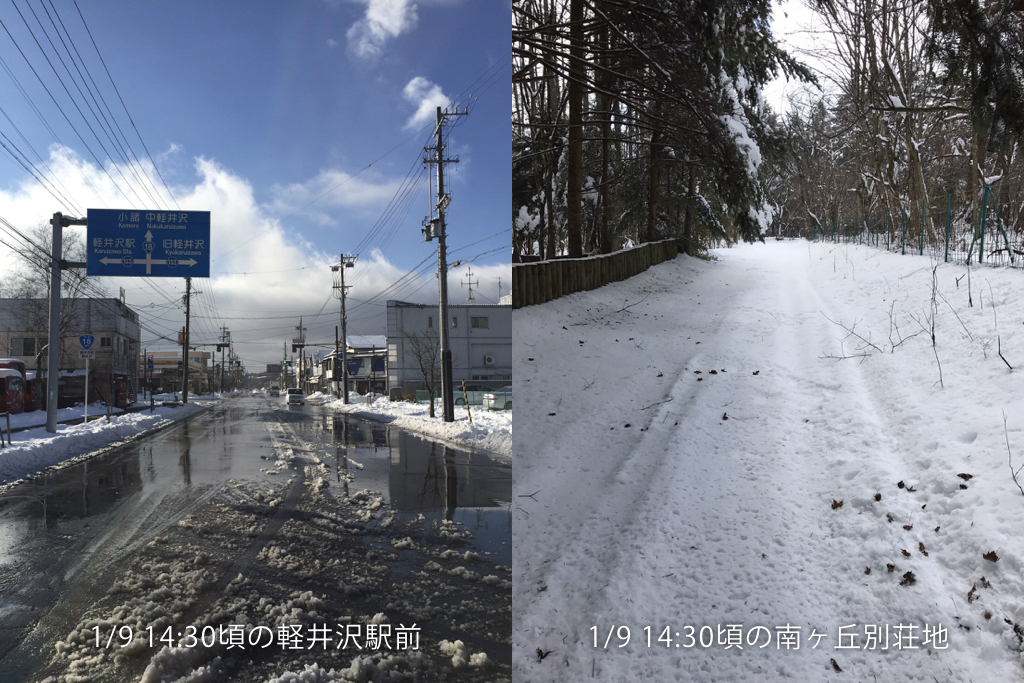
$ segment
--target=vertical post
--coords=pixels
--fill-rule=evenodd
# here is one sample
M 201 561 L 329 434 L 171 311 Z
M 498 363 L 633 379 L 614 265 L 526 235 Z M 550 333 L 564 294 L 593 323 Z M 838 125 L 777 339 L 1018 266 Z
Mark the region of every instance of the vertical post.
M 337 371 L 337 367 L 340 360 L 339 335 L 339 328 L 337 325 L 335 330 L 336 334 L 336 340 L 335 357 L 333 362 L 332 375 L 332 381 L 334 382 L 335 396 L 339 398 L 341 392 L 337 380 L 338 375 Z
M 52 239 L 50 268 L 51 272 L 49 298 L 49 328 L 48 339 L 46 431 L 50 433 L 56 433 L 57 429 L 60 335 L 59 325 L 60 319 L 60 288 L 61 284 L 60 263 L 61 258 L 63 217 L 62 213 L 56 211 L 51 218 Z
M 907 215 L 905 207 L 901 206 L 901 210 L 903 215 L 902 240 L 901 249 L 901 255 L 905 255 L 906 251 L 906 231 Z
M 920 248 L 919 255 L 923 255 L 923 247 L 925 227 L 925 223 L 926 201 L 922 199 L 921 233 L 920 236 Z
M 343 404 L 349 404 L 348 372 L 347 371 L 347 336 L 345 306 L 345 293 L 344 274 L 346 263 L 342 253 L 339 268 L 340 272 L 341 296 L 341 326 L 342 330 L 341 339 L 342 365 L 342 392 Z
M 89 389 L 89 359 L 85 358 L 85 388 L 84 411 L 84 423 L 88 422 Z
M 191 278 L 187 276 L 186 281 L 186 297 L 185 295 L 186 308 L 185 334 L 183 352 L 183 403 L 187 404 L 188 400 L 189 364 L 188 358 L 189 354 L 190 336 L 190 308 Z
M 436 109 L 436 136 L 435 151 L 437 163 L 438 198 L 438 269 L 439 291 L 439 320 L 442 367 L 442 405 L 444 422 L 454 422 L 454 409 L 452 391 L 452 358 L 449 341 L 446 245 L 446 238 L 444 192 L 444 155 L 442 110 L 439 105 Z
M 988 185 L 984 186 L 982 207 L 979 225 L 980 237 L 978 260 L 979 264 L 983 262 L 983 257 L 984 241 L 987 213 Z
M 945 251 L 944 262 L 948 263 L 950 225 L 951 219 L 951 200 L 952 196 L 950 193 L 947 198 L 947 221 L 945 237 Z

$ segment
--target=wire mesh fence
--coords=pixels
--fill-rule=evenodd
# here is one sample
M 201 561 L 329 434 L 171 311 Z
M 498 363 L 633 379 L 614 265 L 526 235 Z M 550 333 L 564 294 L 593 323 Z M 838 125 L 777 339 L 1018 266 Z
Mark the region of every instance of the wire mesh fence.
M 926 202 L 917 207 L 901 206 L 893 210 L 872 211 L 865 215 L 844 217 L 812 227 L 808 237 L 814 241 L 854 243 L 867 245 L 901 254 L 929 255 L 933 259 L 951 263 L 979 263 L 1024 268 L 1024 225 L 1021 220 L 1021 207 L 1000 205 L 991 186 L 985 185 L 974 221 L 967 219 L 971 207 L 955 202 L 952 194 Z

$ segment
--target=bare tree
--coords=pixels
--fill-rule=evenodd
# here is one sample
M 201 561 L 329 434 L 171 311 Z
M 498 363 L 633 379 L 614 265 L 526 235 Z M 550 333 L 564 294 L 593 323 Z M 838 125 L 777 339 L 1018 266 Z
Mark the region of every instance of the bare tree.
M 39 332 L 49 330 L 50 255 L 52 243 L 52 233 L 48 225 L 40 225 L 29 233 L 30 243 L 21 246 L 15 253 L 11 267 L 0 279 L 0 297 L 10 300 L 0 300 L 0 304 L 21 321 L 25 331 Z M 79 325 L 76 314 L 78 300 L 89 295 L 100 297 L 108 295 L 95 279 L 87 276 L 84 269 L 69 269 L 61 271 L 61 310 L 59 328 L 59 335 L 62 340 Z M 62 253 L 67 261 L 86 261 L 86 246 L 80 235 L 65 231 L 62 237 Z M 71 363 L 70 350 L 61 345 L 61 363 Z
M 434 394 L 441 384 L 440 347 L 438 333 L 433 329 L 428 329 L 421 335 L 403 331 L 403 335 L 409 344 L 409 352 L 417 365 L 422 375 L 424 385 L 430 396 L 429 417 L 435 417 Z

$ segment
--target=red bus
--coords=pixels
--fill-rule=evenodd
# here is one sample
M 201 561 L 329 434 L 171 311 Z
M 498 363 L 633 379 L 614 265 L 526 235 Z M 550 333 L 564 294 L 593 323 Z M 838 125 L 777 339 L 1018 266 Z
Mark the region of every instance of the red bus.
M 22 375 L 18 370 L 10 368 L 0 368 L 0 411 L 14 414 L 24 412 L 24 396 L 23 392 L 24 382 Z

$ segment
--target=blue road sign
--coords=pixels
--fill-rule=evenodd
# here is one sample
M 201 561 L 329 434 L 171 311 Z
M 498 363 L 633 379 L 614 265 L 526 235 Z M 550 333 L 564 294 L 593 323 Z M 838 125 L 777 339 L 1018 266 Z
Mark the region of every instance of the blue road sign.
M 89 350 L 93 344 L 95 339 L 93 335 L 81 335 L 79 338 L 81 347 L 85 350 Z
M 87 276 L 176 277 L 209 277 L 210 261 L 210 211 L 148 211 L 108 209 L 89 209 L 87 228 Z
M 151 372 L 154 370 L 154 356 L 148 356 L 147 359 L 147 370 Z

